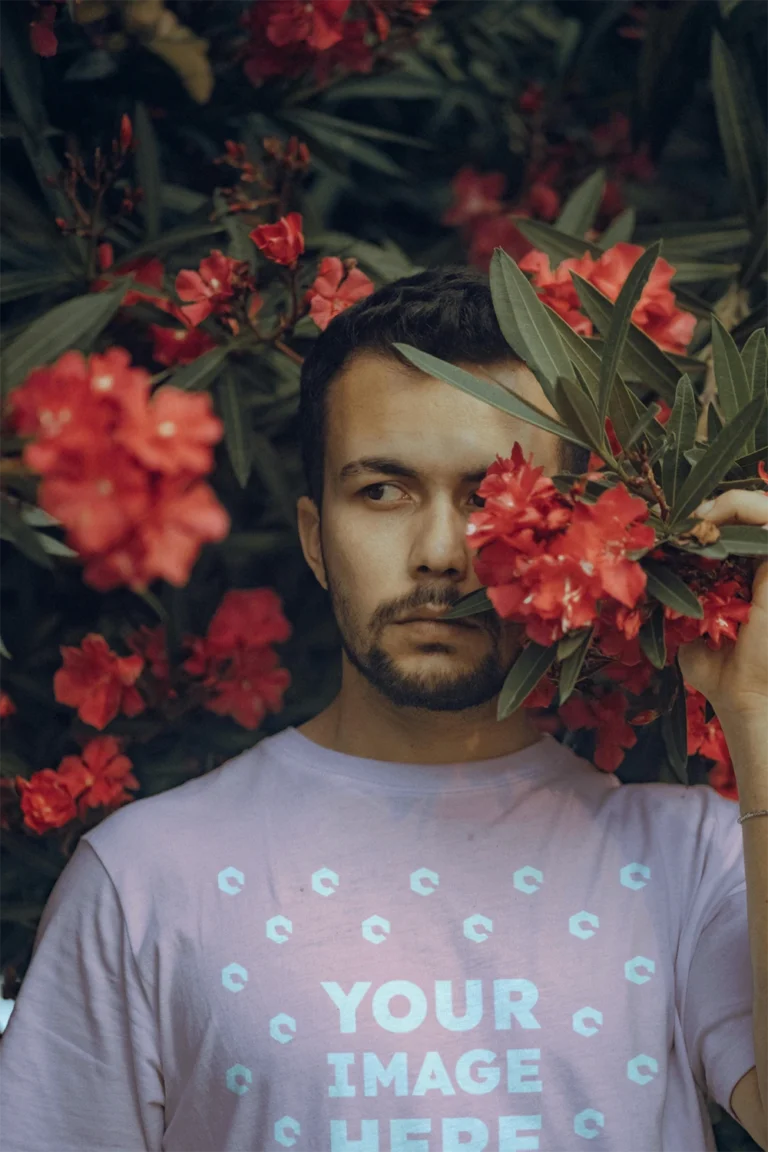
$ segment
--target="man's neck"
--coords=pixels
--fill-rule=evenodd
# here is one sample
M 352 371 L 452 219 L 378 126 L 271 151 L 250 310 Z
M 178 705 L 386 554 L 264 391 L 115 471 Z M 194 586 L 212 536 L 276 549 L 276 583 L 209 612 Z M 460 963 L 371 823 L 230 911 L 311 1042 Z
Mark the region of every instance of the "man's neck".
M 495 758 L 519 751 L 539 741 L 540 734 L 524 710 L 519 710 L 502 721 L 496 719 L 497 698 L 481 706 L 456 712 L 397 707 L 361 678 L 356 677 L 343 684 L 339 693 L 329 706 L 298 729 L 304 736 L 325 748 L 352 756 L 390 762 L 424 764 L 471 762 Z

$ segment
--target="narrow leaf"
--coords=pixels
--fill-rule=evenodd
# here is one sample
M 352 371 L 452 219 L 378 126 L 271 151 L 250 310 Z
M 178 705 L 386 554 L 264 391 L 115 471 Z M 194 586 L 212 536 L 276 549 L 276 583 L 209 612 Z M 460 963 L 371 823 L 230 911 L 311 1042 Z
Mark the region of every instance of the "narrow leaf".
M 576 631 L 565 634 L 558 643 L 557 654 L 557 659 L 563 663 L 574 651 L 580 648 L 585 637 L 589 633 L 590 629 L 581 629 Z
M 229 352 L 229 347 L 222 345 L 205 353 L 190 363 L 176 370 L 166 383 L 187 391 L 201 390 L 207 387 L 223 369 Z
M 719 541 L 725 548 L 729 555 L 737 555 L 761 557 L 768 555 L 768 529 L 761 525 L 726 525 L 721 528 Z
M 583 256 L 588 253 L 597 259 L 602 253 L 601 249 L 596 245 L 543 222 L 525 217 L 514 216 L 514 222 L 516 227 L 529 242 L 548 256 L 552 267 L 556 266 L 564 259 Z
M 636 222 L 636 213 L 634 208 L 630 207 L 619 214 L 599 237 L 599 245 L 601 249 L 606 250 L 621 242 L 631 242 Z
M 59 305 L 35 320 L 8 346 L 0 359 L 0 376 L 5 394 L 19 385 L 33 368 L 49 363 L 66 350 L 75 347 L 85 352 L 117 311 L 128 288 L 126 282 L 104 291 L 74 298 Z
M 629 433 L 626 444 L 621 445 L 625 448 L 630 448 L 640 439 L 645 435 L 661 410 L 660 405 L 652 402 Z
M 162 188 L 159 148 L 154 128 L 145 106 L 140 100 L 136 105 L 134 125 L 136 140 L 136 172 L 143 195 L 138 207 L 139 212 L 145 222 L 145 233 L 147 241 L 153 241 L 159 236 L 161 228 Z
M 665 605 L 686 616 L 699 619 L 703 618 L 703 609 L 698 599 L 685 582 L 667 566 L 659 562 L 644 560 L 642 566 L 646 572 L 647 582 L 646 589 L 648 594 Z
M 242 411 L 237 380 L 231 373 L 227 373 L 220 381 L 217 390 L 222 417 L 225 428 L 225 443 L 232 467 L 239 484 L 243 488 L 247 485 L 251 469 L 251 445 L 246 422 L 248 415 Z
M 574 690 L 592 639 L 592 629 L 587 629 L 581 639 L 577 647 L 561 660 L 562 662 L 558 684 L 558 701 L 560 705 L 564 704 Z
M 53 564 L 41 541 L 41 536 L 34 529 L 24 522 L 17 507 L 3 500 L 2 515 L 0 522 L 0 537 L 14 544 L 28 559 L 45 568 L 51 569 Z
M 460 600 L 445 614 L 444 619 L 455 619 L 495 610 L 493 605 L 488 596 L 486 588 L 481 588 L 465 596 Z
M 503 720 L 518 708 L 544 675 L 555 660 L 557 652 L 557 643 L 544 647 L 529 641 L 524 649 L 507 675 L 499 696 L 497 708 L 497 720 Z
M 685 453 L 694 447 L 697 423 L 697 412 L 695 395 L 689 377 L 684 374 L 677 384 L 675 399 L 671 414 L 665 427 L 668 435 L 675 438 L 669 450 L 664 456 L 661 463 L 662 487 L 670 506 L 674 506 L 678 490 L 689 474 L 690 469 Z
M 575 236 L 584 236 L 593 226 L 605 187 L 605 171 L 599 168 L 577 187 L 568 198 L 555 224 L 556 229 Z
M 687 748 L 687 725 L 686 694 L 682 675 L 676 660 L 674 667 L 665 669 L 663 690 L 665 699 L 674 698 L 671 712 L 665 712 L 662 718 L 662 733 L 670 764 L 680 783 L 688 785 L 687 764 L 688 757 Z
M 756 97 L 747 86 L 749 79 L 718 32 L 714 30 L 711 51 L 711 77 L 719 133 L 730 177 L 748 219 L 754 223 L 760 206 L 765 196 L 765 127 L 761 123 L 760 107 Z
M 666 657 L 666 648 L 664 634 L 664 616 L 662 607 L 657 607 L 640 628 L 639 637 L 640 648 L 654 667 L 660 669 L 664 668 Z
M 740 265 L 736 263 L 727 263 L 684 261 L 679 261 L 674 264 L 675 271 L 671 281 L 676 285 L 687 283 L 705 283 L 720 279 L 730 279 L 738 273 Z
M 756 474 L 758 465 L 761 461 L 768 467 L 768 450 L 764 447 L 746 455 L 738 458 L 736 463 L 746 474 Z
M 705 497 L 709 496 L 717 484 L 727 472 L 738 456 L 739 452 L 765 411 L 767 395 L 763 394 L 752 399 L 730 423 L 726 424 L 694 466 L 680 490 L 669 525 L 670 530 L 674 531 Z
M 744 365 L 735 343 L 730 335 L 717 318 L 713 316 L 712 327 L 712 339 L 714 370 L 718 396 L 726 422 L 731 421 L 750 399 L 751 389 Z
M 577 384 L 570 380 L 559 379 L 556 383 L 556 397 L 555 406 L 558 412 L 568 424 L 588 445 L 591 449 L 605 459 L 605 438 L 601 431 L 598 413 L 588 393 Z
M 571 363 L 550 316 L 550 311 L 539 299 L 534 289 L 516 263 L 503 250 L 496 248 L 491 262 L 490 283 L 494 307 L 499 324 L 510 347 L 527 362 L 539 379 L 550 402 L 554 403 L 555 383 L 558 377 L 568 378 L 572 376 Z
M 496 408 L 563 438 L 582 447 L 589 447 L 572 430 L 542 412 L 534 405 L 497 384 L 480 378 L 446 361 L 405 344 L 395 343 L 394 347 L 413 364 L 428 374 L 444 381 Z
M 610 396 L 624 344 L 627 338 L 632 315 L 660 252 L 662 242 L 658 241 L 641 255 L 632 267 L 624 283 L 614 306 L 606 338 L 606 349 L 602 360 L 599 384 L 599 412 L 602 423 L 607 415 Z
M 765 329 L 757 329 L 750 336 L 742 350 L 741 355 L 744 367 L 750 386 L 750 393 L 753 397 L 768 387 L 768 345 Z
M 284 467 L 279 454 L 267 436 L 263 432 L 250 432 L 250 458 L 253 469 L 258 475 L 276 508 L 280 510 L 286 523 L 293 525 L 296 520 L 296 497 L 287 479 Z
M 677 367 L 646 334 L 634 325 L 630 324 L 628 336 L 622 352 L 619 367 L 622 375 L 639 379 L 649 388 L 661 395 L 670 402 L 674 399 L 674 393 L 679 374 Z M 596 288 L 573 272 L 572 279 L 584 308 L 605 338 L 609 332 L 614 308 L 613 303 Z

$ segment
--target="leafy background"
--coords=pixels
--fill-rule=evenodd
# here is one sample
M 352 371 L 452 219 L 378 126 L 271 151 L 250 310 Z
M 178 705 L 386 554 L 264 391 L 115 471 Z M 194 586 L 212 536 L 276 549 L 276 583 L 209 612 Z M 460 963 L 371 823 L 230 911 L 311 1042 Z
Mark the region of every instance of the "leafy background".
M 517 256 L 522 234 L 556 259 L 570 254 L 547 225 L 576 237 L 627 239 L 646 245 L 662 237 L 679 304 L 699 317 L 686 366 L 699 394 L 707 385 L 712 309 L 740 346 L 765 321 L 766 177 L 765 131 L 766 11 L 760 0 L 543 1 L 443 0 L 419 13 L 413 0 L 385 4 L 393 25 L 365 71 L 342 65 L 321 76 L 309 69 L 260 81 L 247 66 L 255 42 L 246 25 L 262 0 L 19 2 L 2 4 L 2 228 L 0 312 L 4 337 L 3 387 L 11 390 L 38 363 L 51 362 L 67 348 L 102 351 L 116 344 L 130 349 L 134 363 L 157 373 L 147 332 L 162 316 L 146 300 L 130 309 L 90 290 L 97 275 L 93 243 L 63 234 L 55 218 L 71 218 L 71 205 L 49 179 L 67 167 L 66 152 L 88 159 L 117 136 L 122 115 L 130 116 L 138 143 L 126 175 L 144 192 L 135 209 L 107 227 L 100 239 L 113 245 L 116 263 L 142 255 L 163 260 L 167 285 L 218 247 L 264 273 L 266 289 L 278 293 L 247 232 L 275 215 L 229 212 L 226 192 L 236 174 L 218 162 L 229 139 L 244 144 L 252 161 L 262 159 L 264 137 L 297 137 L 310 148 L 311 165 L 288 207 L 302 213 L 306 243 L 301 285 L 308 287 L 323 256 L 353 257 L 376 285 L 432 264 L 470 260 L 485 268 L 496 244 Z M 281 709 L 253 731 L 199 707 L 178 719 L 150 714 L 113 720 L 106 731 L 123 739 L 143 796 L 162 791 L 215 766 L 264 737 L 316 714 L 336 693 L 340 645 L 325 597 L 302 560 L 293 510 L 303 484 L 297 445 L 298 364 L 272 345 L 176 370 L 169 383 L 210 391 L 227 428 L 210 481 L 233 521 L 222 543 L 206 547 L 183 588 L 159 582 L 143 597 L 125 588 L 102 594 L 87 586 L 57 527 L 34 515 L 35 481 L 18 468 L 20 444 L 5 436 L 2 461 L 3 681 L 17 711 L 3 720 L 2 779 L 53 767 L 84 740 L 83 726 L 52 692 L 61 648 L 97 631 L 123 654 L 125 635 L 140 626 L 166 625 L 173 659 L 186 632 L 201 632 L 229 588 L 271 587 L 279 591 L 293 634 L 279 649 L 292 680 Z M 6 820 L 2 842 L 3 994 L 16 995 L 44 902 L 85 824 L 40 836 Z M 478 219 L 462 218 L 461 172 L 467 182 L 495 172 L 500 205 Z M 657 779 L 665 751 L 650 733 L 627 756 L 617 774 L 626 781 Z M 737 1125 L 714 1108 L 718 1148 L 757 1148 Z M 318 329 L 303 319 L 290 336 L 296 353 L 304 355 Z M 80 297 L 79 311 L 53 323 L 49 311 Z M 169 18 L 180 36 L 163 39 L 158 31 Z M 706 763 L 693 766 L 692 779 L 706 780 Z M 518 230 L 508 213 L 526 213 Z

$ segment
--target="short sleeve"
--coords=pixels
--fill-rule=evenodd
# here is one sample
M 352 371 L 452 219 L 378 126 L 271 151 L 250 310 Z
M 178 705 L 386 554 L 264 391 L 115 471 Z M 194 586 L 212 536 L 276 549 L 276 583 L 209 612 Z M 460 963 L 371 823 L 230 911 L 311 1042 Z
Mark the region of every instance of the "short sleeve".
M 31 961 L 0 1045 L 1 1149 L 5 1152 L 87 1152 L 94 1150 L 133 1151 L 161 1149 L 164 1125 L 164 1093 L 152 1014 L 137 969 L 118 893 L 95 849 L 82 838 L 49 895 L 36 936 Z
M 707 1096 L 738 1121 L 729 1104 L 734 1085 L 756 1064 L 753 1031 L 753 982 L 748 927 L 742 827 L 737 823 L 738 805 L 708 788 L 700 828 L 699 880 L 689 912 L 682 947 L 690 957 L 683 992 L 682 1027 L 694 1077 Z

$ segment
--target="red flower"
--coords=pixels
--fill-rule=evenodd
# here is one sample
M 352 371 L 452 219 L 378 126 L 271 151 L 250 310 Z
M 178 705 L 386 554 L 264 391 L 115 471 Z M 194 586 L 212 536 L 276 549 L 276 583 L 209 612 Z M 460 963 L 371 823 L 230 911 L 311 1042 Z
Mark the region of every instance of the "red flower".
M 121 754 L 118 742 L 114 737 L 106 736 L 90 740 L 80 755 L 70 755 L 63 758 L 57 773 L 77 803 L 78 816 L 84 821 L 88 808 L 105 807 L 113 809 L 134 799 L 126 790 L 139 788 L 139 782 L 131 771 L 133 762 L 126 756 Z
M 515 260 L 519 260 L 527 253 L 531 251 L 531 243 L 521 234 L 511 215 L 481 216 L 470 223 L 470 241 L 468 253 L 469 262 L 487 272 L 495 248 L 500 247 Z
M 646 574 L 637 562 L 628 558 L 628 553 L 651 548 L 655 541 L 655 532 L 651 526 L 637 523 L 647 517 L 649 510 L 644 500 L 631 496 L 623 485 L 619 484 L 603 493 L 594 504 L 577 503 L 572 514 L 571 526 L 560 546 L 562 552 L 572 557 L 599 581 L 602 591 L 629 608 L 634 608 L 646 587 Z
M 542 181 L 531 183 L 521 207 L 527 208 L 534 217 L 549 221 L 555 220 L 560 210 L 561 198 L 558 192 L 550 185 Z M 519 207 L 518 212 L 522 214 Z
M 271 260 L 278 264 L 294 267 L 300 254 L 304 252 L 304 238 L 302 230 L 303 223 L 301 213 L 293 212 L 282 218 L 275 224 L 257 226 L 249 235 L 258 248 Z
M 5 719 L 16 713 L 17 709 L 11 697 L 4 691 L 0 691 L 0 720 Z
M 123 298 L 121 307 L 129 307 L 141 301 L 149 302 L 162 311 L 175 315 L 178 307 L 163 294 L 165 269 L 161 261 L 156 257 L 138 257 L 109 269 L 112 276 L 99 278 L 91 283 L 90 291 L 100 291 L 112 286 L 116 277 L 131 276 L 136 283 L 156 290 L 152 292 L 143 292 L 138 289 L 130 289 Z
M 184 585 L 204 543 L 221 541 L 227 534 L 231 525 L 228 514 L 207 484 L 190 480 L 189 475 L 160 477 L 155 485 L 153 503 L 147 515 L 133 526 L 132 535 L 112 550 L 89 557 L 84 576 L 87 583 L 102 592 L 124 585 L 142 590 L 154 579 L 162 578 L 178 587 Z
M 120 657 L 110 649 L 104 637 L 93 632 L 85 637 L 80 648 L 63 646 L 60 650 L 64 660 L 63 666 L 55 673 L 53 683 L 55 699 L 59 702 L 76 708 L 81 721 L 101 730 L 120 712 L 133 717 L 145 709 L 144 701 L 134 685 L 142 670 L 143 662 L 139 656 Z
M 126 447 L 142 465 L 157 472 L 175 474 L 185 471 L 200 475 L 209 473 L 213 466 L 212 446 L 222 438 L 224 427 L 222 421 L 213 414 L 211 396 L 207 393 L 189 394 L 171 386 L 163 386 L 154 393 L 150 403 L 138 403 L 128 408 L 124 421 L 115 434 L 116 442 Z
M 202 355 L 216 347 L 216 343 L 208 333 L 198 328 L 170 328 L 152 324 L 148 326 L 154 341 L 153 358 L 158 362 L 168 367 L 192 363 Z
M 623 760 L 625 750 L 634 746 L 637 739 L 635 731 L 626 719 L 627 699 L 622 691 L 614 690 L 601 697 L 586 698 L 576 691 L 558 710 L 559 715 L 569 729 L 592 728 L 597 730 L 597 739 L 593 761 L 597 767 L 607 772 L 614 772 Z
M 570 518 L 570 503 L 558 490 L 551 479 L 543 475 L 543 467 L 533 467 L 531 455 L 526 462 L 521 445 L 516 442 L 508 459 L 498 457 L 489 467 L 477 493 L 484 501 L 484 507 L 470 516 L 467 533 L 471 547 L 478 549 L 495 540 L 500 540 L 520 551 L 539 552 L 543 550 L 543 543 L 553 533 L 568 525 Z
M 21 808 L 25 824 L 33 831 L 39 834 L 64 826 L 77 816 L 76 805 L 65 779 L 52 769 L 44 769 L 35 773 L 27 780 L 20 776 L 16 776 L 16 785 L 21 798 Z
M 169 681 L 170 667 L 165 626 L 161 625 L 151 628 L 143 624 L 137 631 L 129 635 L 126 639 L 127 646 L 142 659 L 154 678 L 159 682 Z
M 282 707 L 282 696 L 292 680 L 288 670 L 278 666 L 279 658 L 271 647 L 235 650 L 225 673 L 211 683 L 212 693 L 205 706 L 209 710 L 221 715 L 231 716 L 246 729 L 256 729 L 268 710 L 276 712 Z
M 267 19 L 266 35 L 271 43 L 279 47 L 289 44 L 303 42 L 315 50 L 324 51 L 342 39 L 341 25 L 351 0 L 261 0 L 262 4 L 270 9 Z
M 358 300 L 365 298 L 374 291 L 374 284 L 352 261 L 343 263 L 339 257 L 327 257 L 322 260 L 318 275 L 306 295 L 306 299 L 310 304 L 310 315 L 319 329 L 324 331 L 333 318 Z
M 237 288 L 246 285 L 250 277 L 247 263 L 225 256 L 221 250 L 212 250 L 209 256 L 202 260 L 198 271 L 185 269 L 178 273 L 175 283 L 176 292 L 180 299 L 186 302 L 179 310 L 184 321 L 191 326 L 197 326 L 209 315 L 227 310 L 227 303 L 235 294 Z
M 518 262 L 522 270 L 533 273 L 533 283 L 539 290 L 538 295 L 576 331 L 589 337 L 593 331 L 591 321 L 580 312 L 580 302 L 570 275 L 571 270 L 583 277 L 611 300 L 615 301 L 631 269 L 644 251 L 640 245 L 618 243 L 595 260 L 587 253 L 582 257 L 563 260 L 555 270 L 551 272 L 548 257 L 539 251 L 533 251 Z M 675 270 L 665 260 L 658 258 L 632 315 L 633 322 L 644 331 L 664 350 L 683 354 L 692 337 L 696 322 L 696 317 L 676 308 L 674 296 L 669 285 Z
M 544 87 L 541 83 L 535 82 L 531 82 L 527 86 L 519 98 L 519 110 L 526 113 L 534 113 L 538 111 L 543 107 L 544 101 Z
M 119 144 L 121 152 L 126 153 L 131 147 L 133 140 L 133 128 L 130 118 L 127 114 L 123 114 L 121 118 L 119 138 Z
M 268 587 L 251 589 L 231 590 L 224 597 L 209 625 L 206 641 L 209 654 L 219 657 L 229 657 L 236 648 L 260 647 L 287 640 L 291 633 L 291 627 L 282 610 L 282 601 L 275 591 Z
M 31 21 L 29 28 L 31 47 L 36 54 L 42 57 L 51 57 L 56 55 L 58 44 L 57 38 L 53 28 L 56 16 L 56 5 L 52 3 L 43 6 L 40 10 L 40 19 Z
M 672 608 L 664 606 L 667 663 L 672 663 L 681 644 L 689 643 L 699 638 L 705 638 L 709 648 L 715 650 L 722 647 L 723 638 L 733 641 L 737 640 L 739 626 L 749 619 L 751 607 L 749 585 L 744 576 L 740 578 L 724 579 L 708 587 L 698 587 L 696 581 L 692 590 L 696 593 L 703 610 L 703 618 L 697 619 L 680 615 Z
M 506 176 L 500 172 L 480 173 L 470 166 L 464 166 L 455 175 L 451 181 L 451 188 L 453 195 L 453 204 L 442 216 L 442 223 L 446 225 L 462 225 L 481 216 L 494 215 L 502 210 L 501 200 L 506 184 Z

